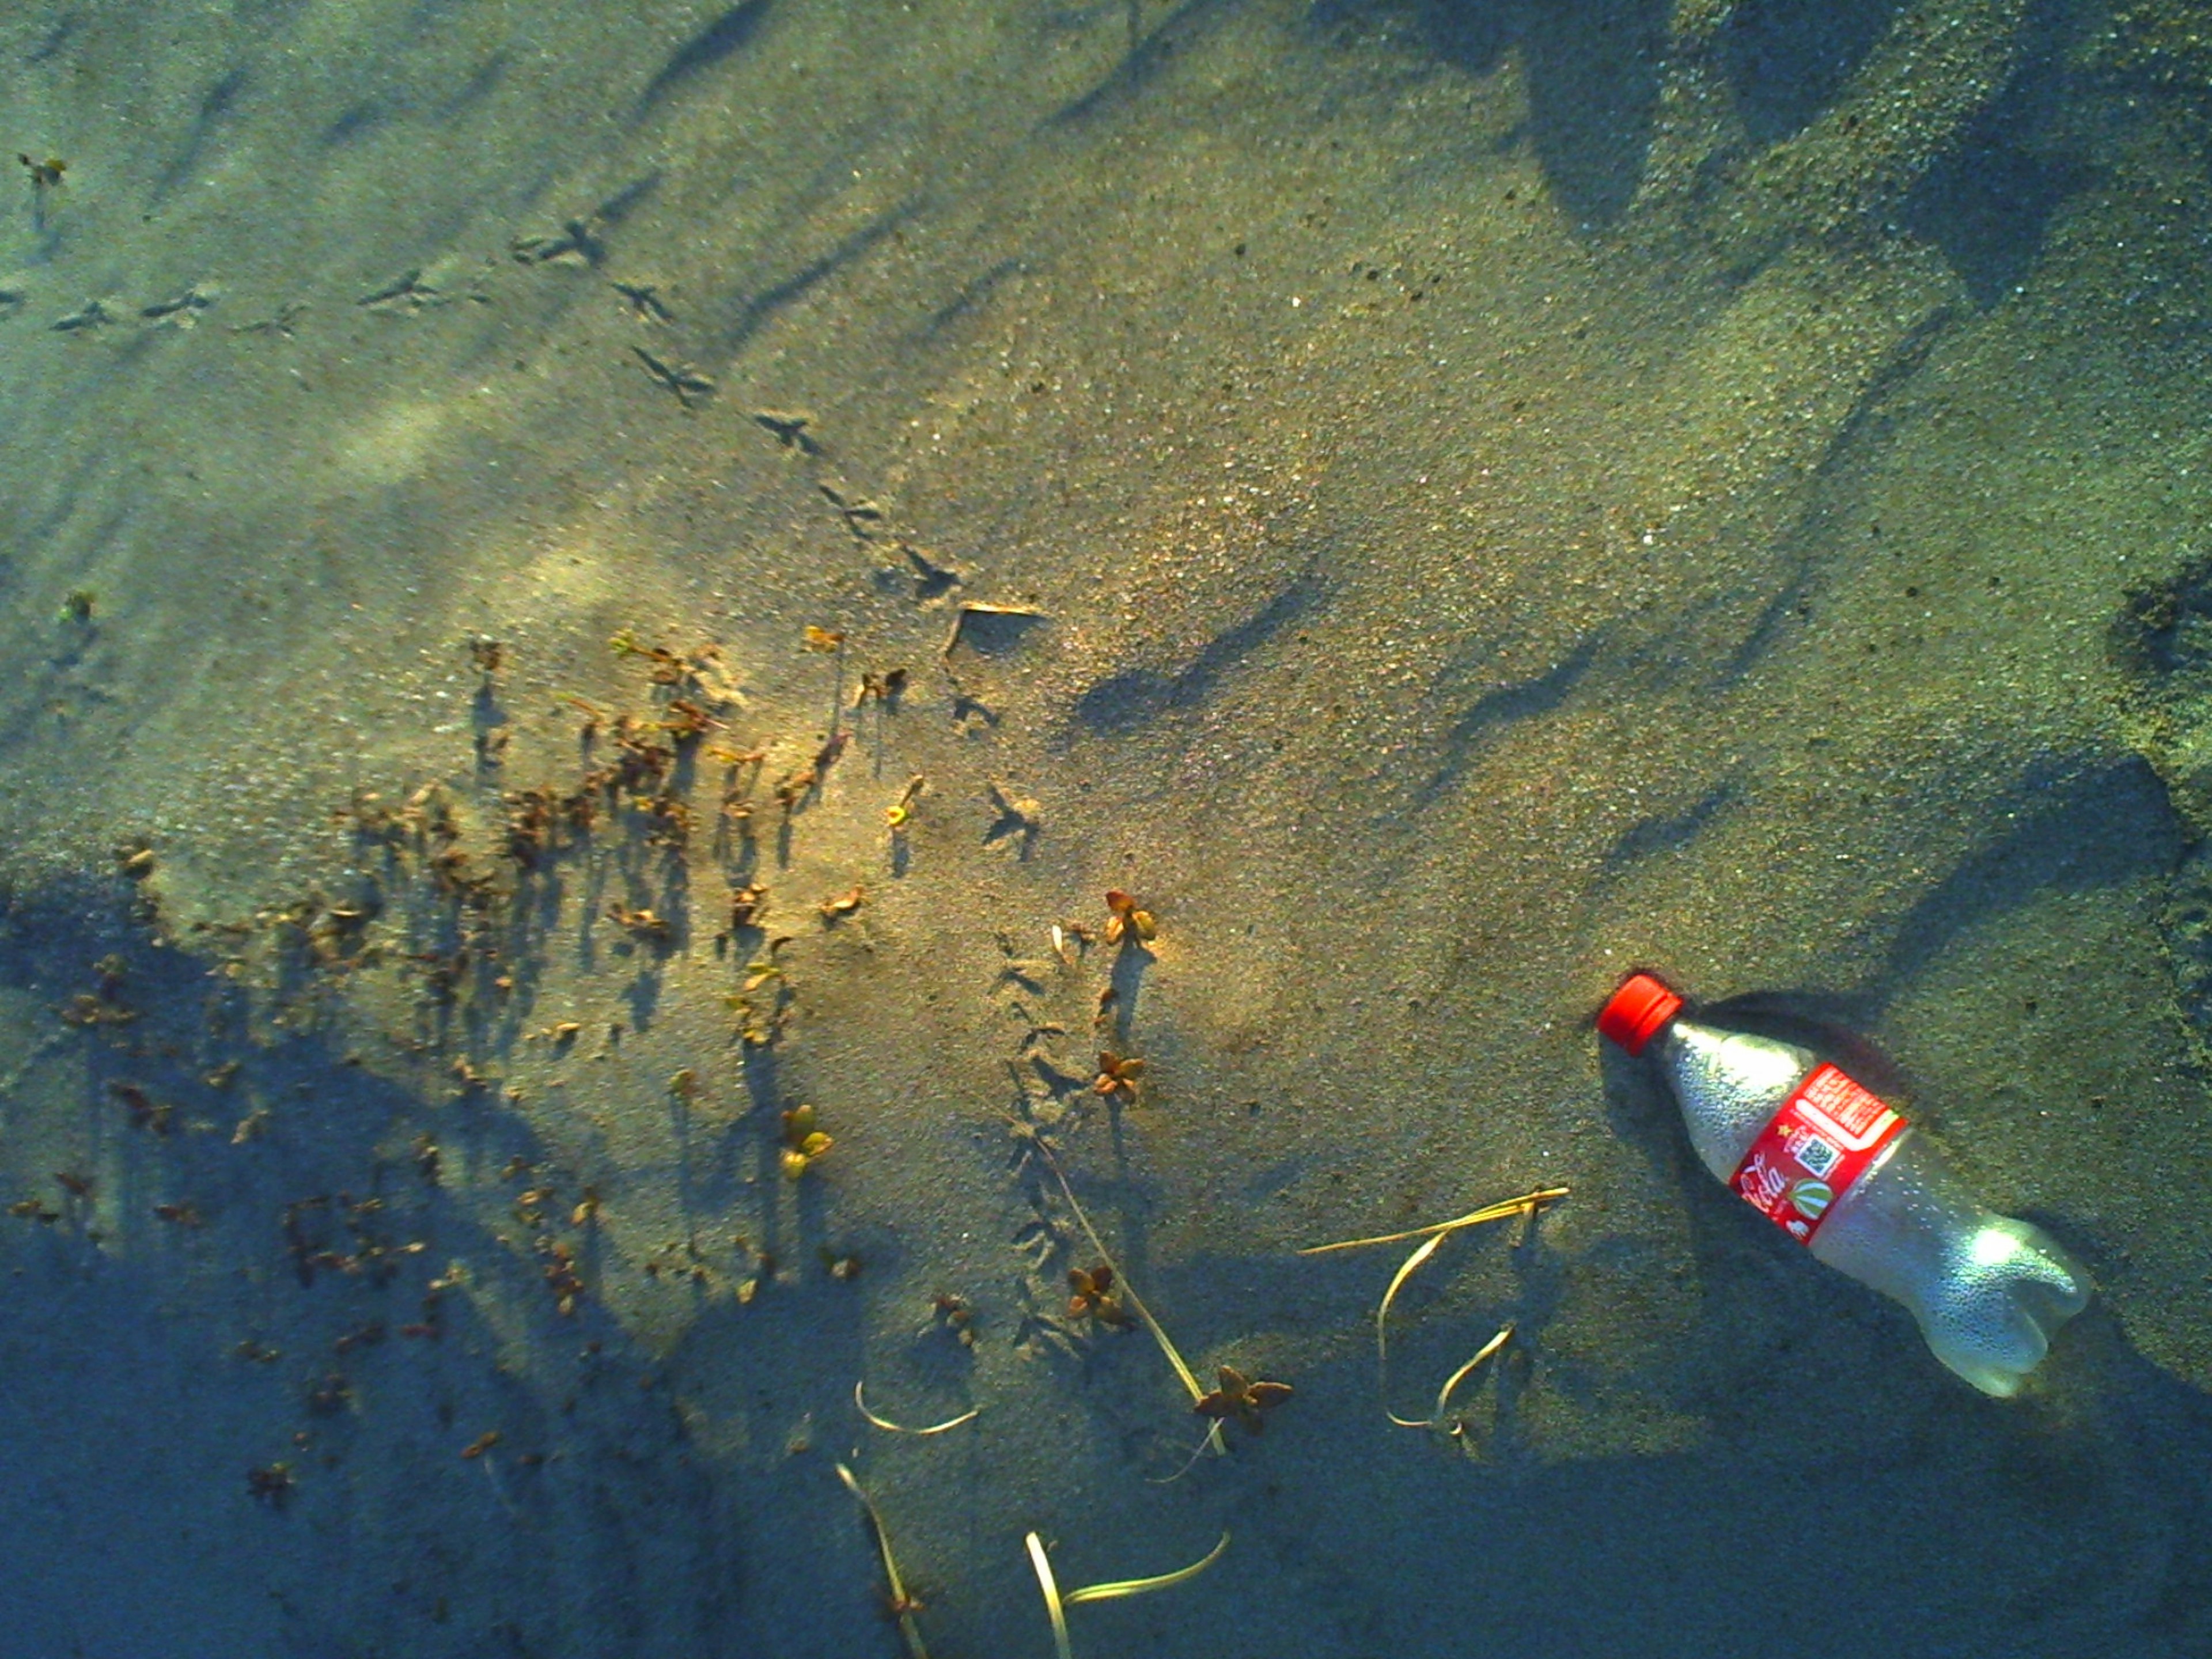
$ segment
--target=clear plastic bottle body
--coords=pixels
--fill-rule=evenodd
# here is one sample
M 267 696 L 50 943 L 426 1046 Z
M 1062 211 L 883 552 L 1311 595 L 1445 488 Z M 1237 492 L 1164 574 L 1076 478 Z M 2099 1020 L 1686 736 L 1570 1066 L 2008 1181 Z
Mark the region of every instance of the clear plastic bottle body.
M 1908 1127 L 1868 1172 L 1836 1198 L 1808 1243 L 1812 1255 L 1904 1304 L 1914 1316 L 1938 1359 L 1986 1395 L 2010 1396 L 2046 1353 L 2051 1335 L 2088 1300 L 2089 1279 L 2054 1240 L 2031 1224 L 1996 1214 L 1980 1205 L 1957 1178 L 1939 1144 Z M 1652 1041 L 1650 1050 L 1672 1088 L 1698 1158 L 1718 1180 L 1729 1183 L 1754 1141 L 1820 1058 L 1796 1045 L 1676 1017 Z

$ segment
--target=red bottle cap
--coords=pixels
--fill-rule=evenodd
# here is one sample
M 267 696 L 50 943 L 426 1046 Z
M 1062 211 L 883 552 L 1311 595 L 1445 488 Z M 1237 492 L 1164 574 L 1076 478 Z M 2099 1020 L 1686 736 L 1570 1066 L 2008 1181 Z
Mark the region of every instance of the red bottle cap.
M 1647 1044 L 1682 1008 L 1684 1000 L 1652 975 L 1640 973 L 1632 975 L 1618 988 L 1600 1012 L 1596 1022 L 1601 1033 L 1633 1055 L 1639 1055 Z

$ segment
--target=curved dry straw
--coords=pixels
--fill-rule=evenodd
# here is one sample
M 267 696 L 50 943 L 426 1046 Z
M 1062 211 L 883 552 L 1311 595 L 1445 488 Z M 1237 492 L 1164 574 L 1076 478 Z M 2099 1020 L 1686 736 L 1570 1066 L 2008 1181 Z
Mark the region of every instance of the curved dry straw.
M 1464 1424 L 1447 1425 L 1446 1415 L 1452 1395 L 1468 1376 L 1504 1346 L 1515 1329 L 1510 1322 L 1447 1378 L 1441 1388 L 1429 1419 L 1419 1420 L 1402 1419 L 1389 1412 L 1386 1400 L 1383 1407 L 1394 1423 L 1401 1426 L 1443 1431 L 1455 1439 L 1462 1434 Z
M 1451 1398 L 1468 1376 L 1503 1348 L 1512 1334 L 1513 1326 L 1508 1323 L 1445 1380 L 1429 1418 L 1416 1420 L 1401 1416 L 1389 1407 L 1388 1384 L 1388 1317 L 1396 1297 L 1414 1273 L 1428 1261 L 1448 1238 L 1462 1231 L 1518 1215 L 1531 1224 L 1544 1208 L 1570 1194 L 1566 1187 L 1536 1189 L 1446 1221 L 1400 1231 L 1302 1249 L 1297 1255 L 1312 1256 L 1417 1240 L 1422 1241 L 1397 1267 L 1378 1304 L 1376 1316 L 1378 1399 L 1386 1415 L 1395 1425 L 1425 1430 L 1443 1429 Z
M 980 1414 L 980 1408 L 973 1407 L 956 1416 L 936 1424 L 919 1428 L 908 1426 L 882 1417 L 870 1409 L 864 1398 L 864 1381 L 856 1379 L 853 1398 L 859 1414 L 872 1426 L 887 1432 L 924 1437 L 938 1435 L 975 1419 Z
M 1110 1582 L 1085 1587 L 1063 1594 L 1058 1588 L 1043 1542 L 1036 1531 L 1027 1533 L 1024 1542 L 1047 1607 L 1054 1634 L 1057 1659 L 1073 1659 L 1073 1651 L 1064 1608 L 1085 1602 L 1123 1598 L 1168 1589 L 1188 1581 L 1212 1565 L 1224 1552 L 1231 1540 L 1226 1529 L 1207 1555 L 1182 1568 L 1155 1577 Z

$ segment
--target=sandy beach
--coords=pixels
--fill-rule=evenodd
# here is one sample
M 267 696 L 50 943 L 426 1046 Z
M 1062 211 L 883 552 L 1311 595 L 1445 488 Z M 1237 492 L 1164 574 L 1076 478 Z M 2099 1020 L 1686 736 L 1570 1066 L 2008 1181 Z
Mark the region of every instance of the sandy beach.
M 0 1519 L 16 1555 L 0 1656 L 1048 1656 L 1033 1533 L 1062 1589 L 1203 1571 L 1064 1610 L 1073 1653 L 1377 1659 L 1478 1653 L 2183 1659 L 2212 1650 L 2212 1225 L 2197 1200 L 2212 1096 L 2212 38 L 2179 0 L 221 0 L 209 6 L 24 0 L 0 33 Z M 1699 1169 L 1653 1073 L 1599 1043 L 1593 1013 L 1632 967 L 1851 1030 L 1990 1205 L 2045 1226 L 2089 1267 L 2097 1295 L 2016 1401 L 1985 1400 L 1938 1366 L 1905 1312 L 1812 1261 Z M 1379 1391 L 1375 1311 L 1409 1246 L 1299 1255 L 1555 1188 L 1565 1194 L 1447 1240 L 1395 1295 Z

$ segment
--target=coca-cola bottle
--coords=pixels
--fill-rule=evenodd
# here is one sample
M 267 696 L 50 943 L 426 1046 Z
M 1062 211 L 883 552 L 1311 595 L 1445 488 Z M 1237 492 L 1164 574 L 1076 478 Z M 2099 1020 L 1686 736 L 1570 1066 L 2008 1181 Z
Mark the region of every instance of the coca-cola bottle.
M 2010 1397 L 2045 1354 L 2052 1334 L 2087 1303 L 2089 1279 L 2041 1228 L 1986 1210 L 1965 1189 L 1940 1146 L 1842 1070 L 1805 1047 L 1683 1015 L 1684 1000 L 1655 976 L 1639 972 L 1621 985 L 1599 1015 L 1600 1031 L 1632 1055 L 1651 1054 L 1681 1110 L 1692 1146 L 1705 1167 L 1823 1261 L 1899 1302 L 1913 1313 L 1937 1359 L 1986 1395 Z

